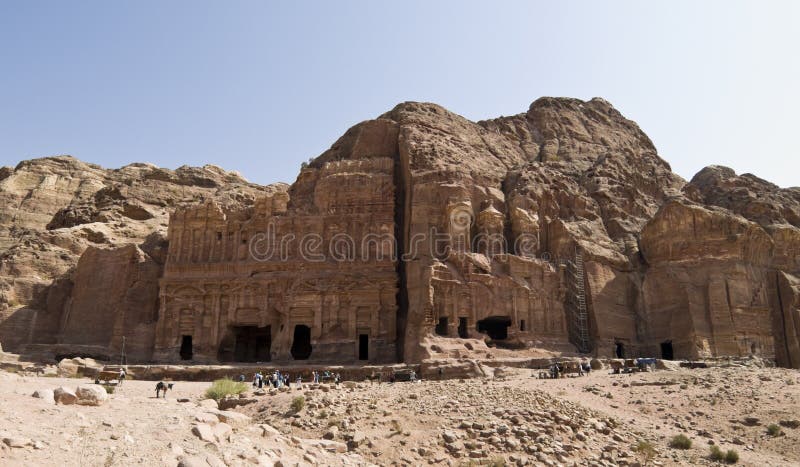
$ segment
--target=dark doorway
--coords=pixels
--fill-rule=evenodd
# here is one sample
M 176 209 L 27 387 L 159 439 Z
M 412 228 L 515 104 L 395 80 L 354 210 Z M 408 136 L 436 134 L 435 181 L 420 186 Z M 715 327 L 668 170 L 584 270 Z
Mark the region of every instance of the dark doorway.
M 438 335 L 443 336 L 447 336 L 448 334 L 448 318 L 446 317 L 441 317 L 443 318 L 439 318 L 438 322 L 435 328 L 435 333 Z
M 667 341 L 660 344 L 661 348 L 661 355 L 662 359 L 667 360 L 673 360 L 674 356 L 673 350 L 673 346 L 671 341 Z
M 458 330 L 458 334 L 460 338 L 468 338 L 468 323 L 467 318 L 463 317 L 462 316 L 459 320 Z
M 359 345 L 358 356 L 359 360 L 369 360 L 369 339 L 368 334 L 359 334 Z
M 493 340 L 505 340 L 508 336 L 508 328 L 512 323 L 510 318 L 506 317 L 488 317 L 488 318 L 478 321 L 477 326 L 478 332 L 485 333 Z
M 526 330 L 525 325 L 525 320 L 520 320 L 520 331 L 524 331 Z
M 192 340 L 192 335 L 183 335 L 182 337 L 180 349 L 180 356 L 182 360 L 191 360 L 193 355 Z
M 271 333 L 271 327 L 241 326 L 232 328 L 235 335 L 234 360 L 240 362 L 261 362 L 270 361 Z
M 309 358 L 312 352 L 310 327 L 304 325 L 295 325 L 293 341 L 290 351 L 292 356 L 295 360 L 305 360 Z
M 617 342 L 615 345 L 615 354 L 617 358 L 623 358 L 625 357 L 624 346 L 622 343 Z

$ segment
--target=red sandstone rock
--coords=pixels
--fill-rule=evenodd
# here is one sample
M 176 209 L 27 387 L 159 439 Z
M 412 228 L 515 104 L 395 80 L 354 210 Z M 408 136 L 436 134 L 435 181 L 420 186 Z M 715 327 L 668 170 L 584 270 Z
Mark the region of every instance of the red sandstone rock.
M 216 167 L 164 170 L 140 163 L 110 172 L 66 157 L 25 162 L 0 176 L 0 195 L 11 207 L 0 218 L 5 233 L 0 274 L 6 278 L 0 339 L 12 349 L 46 344 L 51 349 L 114 354 L 125 336 L 131 356 L 137 360 L 264 361 L 286 362 L 306 358 L 315 363 L 393 362 L 441 358 L 424 340 L 433 333 L 466 343 L 478 338 L 516 348 L 537 347 L 570 354 L 581 348 L 601 357 L 670 354 L 679 358 L 757 354 L 787 366 L 800 366 L 798 292 L 800 265 L 800 190 L 779 188 L 760 179 L 718 167 L 705 168 L 689 184 L 673 173 L 645 134 L 604 100 L 541 98 L 525 114 L 473 123 L 434 104 L 408 102 L 348 130 L 330 149 L 304 167 L 291 187 L 257 187 Z M 313 234 L 317 247 L 302 249 L 299 241 Z M 298 239 L 282 251 L 278 242 L 291 234 Z M 346 234 L 355 244 L 338 242 Z M 361 249 L 365 237 L 376 240 Z

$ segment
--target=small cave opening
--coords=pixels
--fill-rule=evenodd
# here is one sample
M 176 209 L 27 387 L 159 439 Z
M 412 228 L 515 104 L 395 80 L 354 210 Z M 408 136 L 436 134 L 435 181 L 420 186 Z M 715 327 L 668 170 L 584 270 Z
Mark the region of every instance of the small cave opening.
M 359 334 L 359 338 L 358 357 L 359 360 L 369 360 L 369 338 L 368 334 Z
M 312 352 L 311 337 L 310 327 L 305 325 L 296 325 L 294 329 L 294 333 L 292 345 L 290 351 L 294 360 L 305 360 L 309 358 Z
M 672 341 L 667 341 L 660 344 L 661 350 L 661 356 L 663 360 L 673 360 L 674 358 L 673 346 Z
M 459 320 L 458 330 L 458 334 L 460 338 L 467 338 L 469 337 L 468 328 L 468 321 L 466 317 L 460 317 Z
M 243 326 L 237 326 L 232 328 L 235 336 L 234 355 L 234 360 L 238 362 L 265 362 L 271 360 L 270 352 L 271 346 L 271 327 Z
M 616 358 L 625 358 L 625 351 L 624 346 L 621 342 L 616 342 L 615 345 L 615 354 Z
M 182 360 L 191 360 L 193 355 L 193 351 L 192 336 L 190 335 L 183 335 L 181 340 L 181 344 L 179 354 Z
M 511 325 L 512 321 L 509 317 L 497 316 L 491 316 L 477 322 L 477 328 L 478 332 L 486 334 L 493 340 L 504 340 L 508 338 L 508 329 Z
M 447 336 L 448 334 L 448 318 L 446 317 L 443 317 L 439 318 L 438 322 L 435 328 L 435 333 L 440 336 Z

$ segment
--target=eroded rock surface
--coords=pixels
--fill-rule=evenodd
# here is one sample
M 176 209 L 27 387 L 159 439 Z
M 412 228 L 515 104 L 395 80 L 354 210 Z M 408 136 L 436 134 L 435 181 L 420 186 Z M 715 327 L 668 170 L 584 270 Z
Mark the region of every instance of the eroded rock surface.
M 800 193 L 723 167 L 708 167 L 687 183 L 673 172 L 641 129 L 602 99 L 540 98 L 523 114 L 474 123 L 434 104 L 409 102 L 351 128 L 327 151 L 303 167 L 292 186 L 259 187 L 213 166 L 167 170 L 140 163 L 110 171 L 66 157 L 29 161 L 1 172 L 0 195 L 8 207 L 0 218 L 4 312 L 0 338 L 8 348 L 55 349 L 62 354 L 106 355 L 117 352 L 125 336 L 135 359 L 209 361 L 419 362 L 453 357 L 459 344 L 474 354 L 478 339 L 506 348 L 625 357 L 644 355 L 685 358 L 725 355 L 774 357 L 783 366 L 800 366 L 798 292 L 800 268 Z M 432 334 L 453 340 L 454 345 L 428 344 Z

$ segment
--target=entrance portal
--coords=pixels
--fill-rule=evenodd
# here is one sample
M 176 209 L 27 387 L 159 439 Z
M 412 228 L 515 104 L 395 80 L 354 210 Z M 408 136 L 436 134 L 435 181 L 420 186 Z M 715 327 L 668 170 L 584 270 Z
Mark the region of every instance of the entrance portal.
M 304 325 L 295 325 L 293 341 L 290 351 L 292 356 L 295 360 L 305 360 L 309 358 L 312 352 L 310 327 Z
M 615 354 L 617 358 L 623 358 L 625 357 L 624 346 L 622 343 L 617 342 L 615 345 Z
M 179 353 L 182 360 L 191 360 L 193 355 L 192 342 L 192 335 L 183 335 L 182 337 L 180 349 Z
M 662 359 L 667 360 L 673 360 L 674 357 L 672 341 L 668 341 L 660 344 L 661 348 L 661 353 Z
M 235 336 L 234 360 L 240 362 L 263 362 L 270 361 L 271 333 L 271 327 L 241 326 L 232 328 Z
M 369 360 L 369 339 L 368 334 L 359 334 L 359 357 L 358 355 L 359 360 Z
M 442 317 L 440 318 L 439 318 L 438 322 L 435 328 L 435 333 L 438 335 L 443 336 L 447 336 L 448 334 L 448 318 L 446 317 Z
M 459 318 L 458 334 L 460 338 L 468 338 L 468 324 L 467 319 L 468 318 L 464 317 Z
M 493 340 L 504 340 L 509 336 L 507 331 L 512 322 L 510 318 L 494 316 L 478 321 L 477 326 L 477 331 L 486 334 Z

